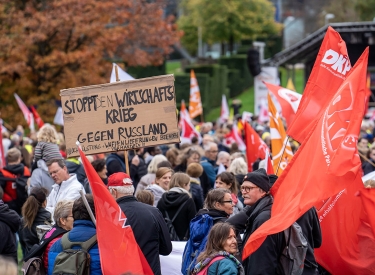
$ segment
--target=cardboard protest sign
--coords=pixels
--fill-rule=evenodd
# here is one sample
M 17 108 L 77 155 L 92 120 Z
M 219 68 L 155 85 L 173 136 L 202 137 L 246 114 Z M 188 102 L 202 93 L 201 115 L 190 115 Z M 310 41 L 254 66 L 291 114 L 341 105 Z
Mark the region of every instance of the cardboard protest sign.
M 161 76 L 128 81 L 81 87 L 61 90 L 60 94 L 62 103 L 67 152 L 69 157 L 79 155 L 76 144 L 77 139 L 81 144 L 82 149 L 87 155 L 92 154 L 132 149 L 163 144 L 180 142 L 180 136 L 177 121 L 175 92 L 173 75 Z

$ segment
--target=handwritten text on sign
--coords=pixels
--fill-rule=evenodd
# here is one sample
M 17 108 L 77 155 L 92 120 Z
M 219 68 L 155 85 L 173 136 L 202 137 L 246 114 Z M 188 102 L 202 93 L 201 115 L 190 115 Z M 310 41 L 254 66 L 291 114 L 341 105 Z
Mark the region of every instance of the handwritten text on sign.
M 60 92 L 62 103 L 67 150 L 68 156 L 78 156 L 76 144 L 77 139 L 81 144 L 83 151 L 87 154 L 91 154 L 138 148 L 163 144 L 180 142 L 179 131 L 177 126 L 176 103 L 173 75 L 162 76 L 129 81 L 83 87 L 63 90 Z

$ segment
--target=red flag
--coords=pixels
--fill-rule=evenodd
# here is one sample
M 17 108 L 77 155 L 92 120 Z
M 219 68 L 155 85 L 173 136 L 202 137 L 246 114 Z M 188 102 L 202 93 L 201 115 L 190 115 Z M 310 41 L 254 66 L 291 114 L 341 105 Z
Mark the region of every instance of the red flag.
M 301 143 L 305 140 L 312 128 L 322 115 L 322 112 L 335 94 L 337 90 L 346 78 L 351 67 L 347 52 L 346 45 L 339 34 L 332 27 L 328 27 L 327 33 L 324 38 L 313 68 L 302 97 L 301 101 L 294 119 L 290 125 L 288 125 L 287 134 Z
M 325 199 L 338 193 L 355 180 L 356 176 L 361 172 L 361 163 L 356 146 L 362 121 L 366 81 L 366 75 L 368 52 L 368 47 L 360 58 L 352 72 L 338 90 L 323 112 L 322 116 L 310 132 L 307 138 L 271 190 L 274 197 L 274 201 L 271 213 L 271 218 L 255 231 L 250 237 L 243 250 L 243 259 L 247 257 L 259 247 L 267 236 L 285 230 L 317 202 Z M 309 168 L 305 169 L 308 162 Z
M 265 169 L 268 175 L 272 174 L 276 174 L 274 172 L 272 161 L 270 157 L 269 151 L 267 149 L 266 154 L 266 165 Z
M 268 147 L 252 127 L 246 122 L 244 124 L 245 142 L 246 148 L 246 152 L 248 167 L 248 171 L 251 172 L 253 163 L 258 159 L 264 159 L 266 154 L 266 150 L 270 149 Z
M 39 129 L 44 125 L 44 122 L 43 121 L 34 107 L 35 106 L 31 106 L 30 108 L 32 112 Z
M 288 126 L 292 124 L 292 120 L 293 121 L 302 97 L 303 96 L 291 90 L 275 85 L 268 83 L 264 82 L 270 92 L 276 97 L 281 107 L 282 111 L 282 115 L 285 119 L 287 123 Z
M 22 100 L 16 93 L 14 95 L 18 104 L 20 108 L 23 113 L 25 120 L 26 120 L 29 127 L 31 131 L 35 131 L 34 123 L 34 119 L 33 115 Z
M 182 100 L 180 112 L 180 118 L 179 125 L 181 129 L 181 133 L 180 137 L 181 139 L 181 143 L 191 143 L 191 138 L 195 136 L 196 137 L 198 138 L 198 142 L 201 143 L 202 139 L 200 134 L 195 128 L 191 121 L 190 116 L 187 110 L 186 111 L 186 106 L 184 100 Z
M 321 227 L 323 243 L 321 247 L 315 250 L 315 256 L 319 264 L 332 274 L 374 274 L 375 272 L 375 241 L 375 189 L 365 189 L 359 173 L 354 182 L 349 183 L 346 188 L 334 196 L 328 199 L 318 210 L 318 214 Z
M 224 138 L 223 143 L 228 147 L 230 147 L 233 143 L 237 143 L 238 147 L 240 151 L 244 151 L 246 150 L 246 146 L 244 142 L 240 136 L 238 130 L 237 125 L 234 123 L 231 130 Z
M 101 266 L 103 274 L 108 275 L 115 275 L 127 273 L 138 274 L 153 274 L 151 269 L 136 241 L 133 233 L 131 225 L 125 225 L 127 219 L 119 206 L 109 192 L 85 155 L 80 148 L 78 148 L 86 174 L 90 184 L 94 198 L 96 218 L 96 227 L 100 256 Z
M 0 120 L 0 169 L 1 169 L 5 166 L 6 166 L 4 150 L 2 138 L 2 130 L 3 124 L 2 126 L 3 122 L 1 118 Z

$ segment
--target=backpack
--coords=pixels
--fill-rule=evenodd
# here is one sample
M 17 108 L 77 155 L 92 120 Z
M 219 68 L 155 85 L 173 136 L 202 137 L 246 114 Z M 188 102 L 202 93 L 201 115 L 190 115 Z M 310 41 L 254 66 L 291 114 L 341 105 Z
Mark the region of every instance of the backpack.
M 23 264 L 21 271 L 23 275 L 44 275 L 46 274 L 42 259 L 41 257 L 33 257 Z
M 193 218 L 190 223 L 190 237 L 185 247 L 183 255 L 182 266 L 181 270 L 182 274 L 186 275 L 188 274 L 192 274 L 194 268 L 196 264 L 197 259 L 199 255 L 205 248 L 208 237 L 208 233 L 213 225 L 215 219 L 221 219 L 222 217 L 213 218 L 207 214 L 202 214 L 204 215 L 199 215 Z
M 176 218 L 188 200 L 186 200 L 178 209 L 173 218 L 171 219 L 170 219 L 167 211 L 164 211 L 166 216 L 164 219 L 167 225 L 169 232 L 169 236 L 170 234 L 171 241 L 180 241 L 180 240 L 175 230 L 173 223 Z
M 294 222 L 290 227 L 284 230 L 284 234 L 286 242 L 286 245 L 282 252 L 281 256 L 279 260 L 280 266 L 283 271 L 285 275 L 302 275 L 304 268 L 304 262 L 306 254 L 308 248 L 308 244 L 306 239 L 303 234 L 302 229 L 298 224 L 299 223 Z
M 25 175 L 27 171 L 27 167 L 24 167 L 23 175 L 16 175 L 4 169 L 1 169 L 1 173 L 4 175 L 0 179 L 2 181 L 6 181 L 6 185 L 4 189 L 4 196 L 3 201 L 8 205 L 10 209 L 15 210 L 19 214 L 21 214 L 21 209 L 23 205 L 26 201 L 28 197 L 27 188 L 27 181 L 29 177 Z
M 198 275 L 207 275 L 209 267 L 214 263 L 217 261 L 219 261 L 225 258 L 224 256 L 218 256 L 214 258 L 213 258 L 207 266 L 197 273 L 195 274 Z
M 53 271 L 52 275 L 58 275 L 62 274 L 67 275 L 90 275 L 90 266 L 91 258 L 88 252 L 97 242 L 96 234 L 88 240 L 84 242 L 71 242 L 68 237 L 69 233 L 63 235 L 61 239 L 61 244 L 64 250 L 58 254 L 55 260 Z M 73 245 L 78 245 L 82 248 L 78 249 L 71 249 Z

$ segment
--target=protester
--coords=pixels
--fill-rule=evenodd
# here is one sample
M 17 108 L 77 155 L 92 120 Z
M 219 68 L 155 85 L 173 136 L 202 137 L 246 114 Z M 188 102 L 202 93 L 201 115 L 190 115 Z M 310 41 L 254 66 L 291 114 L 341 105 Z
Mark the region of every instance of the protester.
M 127 218 L 126 224 L 131 226 L 136 240 L 152 270 L 155 275 L 161 275 L 159 255 L 169 255 L 172 250 L 172 244 L 169 235 L 168 229 L 159 210 L 154 207 L 137 201 L 133 195 L 134 193 L 134 187 L 131 178 L 126 174 L 121 172 L 113 174 L 109 177 L 108 186 L 110 193 L 117 202 Z
M 25 165 L 21 163 L 21 151 L 16 148 L 10 148 L 6 157 L 7 165 L 1 170 L 0 175 L 1 178 L 14 178 L 18 177 L 24 180 L 18 184 L 14 181 L 9 181 L 4 179 L 0 179 L 0 185 L 3 189 L 4 193 L 3 202 L 7 204 L 9 208 L 16 211 L 21 216 L 21 208 L 23 204 L 27 199 L 26 182 L 30 175 L 30 171 Z
M 80 197 L 80 193 L 81 189 L 85 194 L 85 191 L 81 183 L 77 179 L 76 174 L 69 174 L 64 159 L 52 159 L 47 162 L 48 169 L 50 174 L 55 183 L 47 199 L 47 205 L 46 209 L 52 213 L 54 212 L 54 208 L 59 201 L 66 200 L 74 200 Z
M 238 199 L 237 195 L 238 191 L 236 178 L 235 177 L 233 173 L 229 172 L 223 172 L 217 176 L 216 179 L 215 184 L 215 188 L 221 188 L 228 189 L 231 193 L 231 197 L 233 208 L 233 214 L 231 215 L 239 213 L 243 208 L 243 206 L 242 202 Z
M 173 175 L 169 184 L 169 191 L 163 194 L 157 205 L 157 207 L 165 218 L 168 217 L 172 220 L 174 220 L 173 225 L 177 235 L 180 241 L 187 240 L 189 235 L 189 224 L 191 220 L 196 215 L 195 205 L 193 200 L 189 192 L 190 188 L 190 177 L 184 173 L 178 172 Z M 175 216 L 177 212 L 177 218 Z
M 245 274 L 243 267 L 240 262 L 236 259 L 235 255 L 238 250 L 237 246 L 236 235 L 233 227 L 226 223 L 219 223 L 214 225 L 209 233 L 206 248 L 206 250 L 201 253 L 198 258 L 198 263 L 194 269 L 193 274 L 197 274 L 203 270 L 206 270 L 208 275 L 222 274 L 226 274 L 241 275 Z
M 20 216 L 13 210 L 9 209 L 8 205 L 7 205 L 2 201 L 4 193 L 2 188 L 0 186 L 0 234 L 1 238 L 0 245 L 0 255 L 4 257 L 12 259 L 16 264 L 18 263 L 17 256 L 17 249 L 16 236 L 15 234 L 18 230 L 21 224 Z
M 155 155 L 151 160 L 147 168 L 147 174 L 142 177 L 139 182 L 136 189 L 136 195 L 139 191 L 143 190 L 153 183 L 154 183 L 156 175 L 156 172 L 158 168 L 158 164 L 162 162 L 163 161 L 167 161 L 167 158 L 163 155 L 158 154 L 160 155 Z
M 83 166 L 79 160 L 79 159 L 75 157 L 70 157 L 72 158 L 67 158 L 65 161 L 66 166 L 69 173 L 70 174 L 75 174 L 77 178 L 78 182 L 80 182 L 83 186 L 87 177 Z
M 194 201 L 197 213 L 200 209 L 204 208 L 203 207 L 203 202 L 204 200 L 203 195 L 203 191 L 201 185 L 201 183 L 199 177 L 202 175 L 203 171 L 203 167 L 198 163 L 192 163 L 188 165 L 186 172 L 190 177 L 190 192 Z
M 47 190 L 43 188 L 35 187 L 31 192 L 28 198 L 22 208 L 22 227 L 19 232 L 20 242 L 26 255 L 29 252 L 32 246 L 39 243 L 39 239 L 37 235 L 36 226 L 41 225 L 52 224 L 51 213 L 45 209 L 46 205 Z
M 154 197 L 154 206 L 156 207 L 163 194 L 164 193 L 169 189 L 169 185 L 173 172 L 174 171 L 169 168 L 163 167 L 158 169 L 157 168 L 155 180 L 154 184 L 149 185 L 146 189 L 147 190 L 153 193 Z
M 87 241 L 93 237 L 96 233 L 95 225 L 91 219 L 90 215 L 81 197 L 74 201 L 72 212 L 73 217 L 74 221 L 72 230 L 66 233 L 70 242 L 78 242 L 82 243 Z M 98 244 L 96 242 L 88 252 L 90 255 L 90 274 L 93 275 L 102 274 L 100 261 Z M 62 240 L 63 239 L 59 239 L 52 245 L 48 254 L 48 274 L 53 274 L 55 260 L 58 254 L 63 251 Z M 95 213 L 94 200 L 91 194 L 86 194 L 85 196 L 91 210 L 95 218 Z M 80 246 L 74 245 L 71 247 L 74 249 L 78 249 Z
M 368 159 L 367 161 L 363 163 L 362 168 L 363 166 L 363 171 L 364 175 L 368 174 L 374 171 L 375 171 L 375 145 L 373 145 L 369 148 L 371 149 L 368 151 L 367 159 Z
M 216 169 L 215 171 L 216 165 L 216 160 L 218 153 L 218 147 L 216 143 L 212 142 L 208 142 L 208 143 L 204 145 L 205 155 L 201 160 L 201 164 L 204 170 L 208 177 L 211 189 L 212 187 L 213 189 L 216 176 Z
M 198 211 L 197 216 L 200 215 L 207 214 L 213 218 L 214 225 L 218 222 L 225 222 L 229 217 L 229 216 L 233 214 L 233 207 L 230 189 L 218 188 L 217 189 L 213 189 L 209 191 L 205 200 L 204 204 L 204 208 Z
M 147 174 L 147 166 L 143 158 L 143 154 L 144 150 L 143 148 L 138 148 L 134 150 L 135 151 L 129 151 L 130 171 L 130 175 L 133 181 L 134 188 L 136 189 L 139 182 L 141 178 Z M 132 152 L 136 153 L 133 156 Z
M 168 149 L 168 151 L 166 152 L 166 156 L 168 160 L 172 166 L 173 169 L 176 165 L 177 167 L 178 158 L 179 154 L 179 150 L 176 148 L 175 147 Z
M 74 221 L 72 213 L 73 201 L 61 201 L 56 205 L 53 217 L 55 221 L 55 223 L 52 228 L 45 233 L 37 245 L 35 245 L 31 248 L 29 252 L 24 258 L 24 262 L 26 262 L 30 259 L 34 257 L 42 257 L 45 270 L 48 270 L 48 254 L 53 244 L 62 237 L 62 235 L 69 231 L 73 228 L 73 223 Z
M 269 193 L 271 185 L 268 177 L 264 169 L 259 169 L 246 175 L 243 183 L 241 187 L 241 191 L 244 199 L 244 204 L 248 206 L 242 211 L 227 220 L 227 222 L 235 227 L 237 232 L 240 232 L 246 229 L 243 238 L 243 244 L 247 244 L 246 243 L 252 233 L 266 221 L 270 219 L 271 213 L 271 208 L 273 203 L 273 199 Z M 278 267 L 278 260 L 280 257 L 285 244 L 285 240 L 283 232 L 272 235 L 269 235 L 257 250 L 243 261 L 246 274 L 276 274 Z M 243 247 L 240 247 L 241 252 Z
M 231 162 L 230 158 L 230 154 L 229 153 L 224 151 L 220 151 L 217 156 L 217 158 L 216 165 L 218 166 L 223 165 L 225 169 L 229 168 Z
M 92 162 L 91 163 L 91 164 L 101 179 L 104 184 L 107 185 L 108 182 L 107 171 L 106 163 L 104 159 L 97 159 Z M 84 181 L 84 186 L 86 193 L 91 193 L 91 188 L 88 180 L 87 177 Z
M 126 169 L 125 160 L 124 151 L 117 151 L 117 152 L 109 154 L 106 159 L 107 173 L 107 175 L 108 177 L 114 173 L 121 172 L 127 172 Z
M 35 148 L 34 152 L 33 169 L 37 168 L 37 163 L 39 160 L 43 160 L 46 162 L 49 160 L 62 158 L 57 144 L 58 142 L 58 136 L 56 131 L 54 127 L 49 124 L 44 124 L 39 130 L 37 134 L 37 140 L 38 142 Z
M 242 183 L 245 176 L 247 174 L 248 168 L 247 164 L 244 158 L 242 157 L 238 157 L 233 159 L 228 170 L 228 172 L 230 172 L 234 174 L 238 184 L 238 187 L 239 187 L 240 187 Z M 240 188 L 238 190 L 237 196 L 239 200 L 243 203 L 242 192 L 241 194 Z M 233 154 L 232 157 L 234 157 Z
M 154 206 L 154 196 L 152 192 L 147 190 L 140 190 L 136 195 L 136 199 L 140 202 L 153 206 Z
M 145 159 L 146 166 L 148 166 L 153 158 L 158 155 L 162 154 L 162 151 L 160 147 L 159 146 L 155 146 L 153 147 L 148 147 L 146 150 L 147 157 Z

